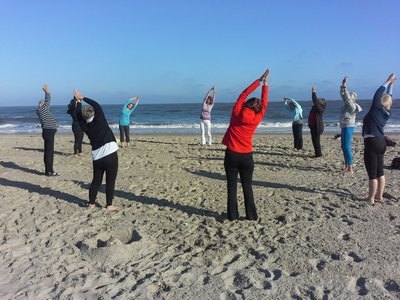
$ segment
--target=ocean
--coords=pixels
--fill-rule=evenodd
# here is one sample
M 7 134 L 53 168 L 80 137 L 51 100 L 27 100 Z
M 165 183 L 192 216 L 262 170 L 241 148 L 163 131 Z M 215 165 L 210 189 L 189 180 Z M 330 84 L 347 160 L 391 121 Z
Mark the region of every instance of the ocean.
M 199 120 L 202 103 L 168 104 L 146 104 L 142 102 L 131 116 L 131 134 L 138 133 L 155 133 L 160 134 L 183 133 L 195 134 L 200 131 Z M 32 106 L 0 107 L 0 133 L 38 133 L 42 131 L 36 113 L 36 107 Z M 258 127 L 256 132 L 262 133 L 269 132 L 274 133 L 291 132 L 291 115 L 284 105 L 283 101 L 275 102 L 270 100 L 266 114 L 262 122 Z M 224 133 L 228 127 L 231 113 L 234 103 L 217 103 L 216 103 L 212 112 L 212 132 L 217 133 Z M 342 100 L 330 100 L 324 115 L 325 129 L 328 132 L 340 133 L 338 121 L 340 110 L 343 105 Z M 71 132 L 71 117 L 66 113 L 68 104 L 61 106 L 52 106 L 51 109 L 57 120 L 59 132 Z M 102 106 L 110 126 L 114 132 L 118 132 L 118 120 L 122 104 L 107 104 Z M 400 132 L 400 106 L 398 101 L 394 101 L 394 105 L 392 109 L 392 114 L 385 128 L 385 132 Z M 362 100 L 357 102 L 363 108 L 362 112 L 357 114 L 356 127 L 356 132 L 360 132 L 363 118 L 370 108 L 371 100 Z M 311 101 L 300 102 L 303 108 L 303 115 L 306 122 L 308 113 L 312 105 Z M 305 123 L 304 131 L 309 131 Z

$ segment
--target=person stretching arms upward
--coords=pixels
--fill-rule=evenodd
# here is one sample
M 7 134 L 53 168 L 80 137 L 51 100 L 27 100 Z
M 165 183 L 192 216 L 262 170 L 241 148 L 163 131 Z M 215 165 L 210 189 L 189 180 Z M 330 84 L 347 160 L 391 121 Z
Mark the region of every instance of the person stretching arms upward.
M 392 88 L 396 78 L 396 74 L 391 74 L 385 83 L 376 90 L 371 106 L 369 111 L 363 120 L 362 135 L 364 139 L 364 162 L 369 178 L 369 192 L 367 200 L 374 206 L 376 198 L 379 201 L 383 201 L 383 194 L 385 186 L 385 179 L 383 167 L 383 160 L 386 147 L 384 136 L 384 127 L 390 116 L 390 110 L 392 106 Z
M 74 95 L 78 100 L 78 109 L 82 112 L 77 114 L 78 120 L 81 127 L 88 137 L 92 148 L 93 170 L 93 179 L 90 186 L 89 193 L 89 208 L 95 208 L 96 204 L 96 199 L 99 188 L 102 182 L 104 171 L 106 174 L 106 209 L 113 212 L 119 208 L 112 204 L 116 179 L 118 170 L 118 157 L 117 153 L 118 147 L 113 133 L 108 124 L 101 106 L 94 100 L 84 97 L 76 90 L 74 90 Z M 81 103 L 82 100 L 92 106 L 82 109 Z
M 252 185 L 252 178 L 254 169 L 254 165 L 252 149 L 252 138 L 257 127 L 262 120 L 267 108 L 268 98 L 268 88 L 267 81 L 269 74 L 269 70 L 268 70 L 257 80 L 256 80 L 241 93 L 234 106 L 232 112 L 229 126 L 223 138 L 222 143 L 227 147 L 225 151 L 224 165 L 227 178 L 227 192 L 228 196 L 227 207 L 227 215 L 229 220 L 232 221 L 239 218 L 237 200 L 237 177 L 239 172 L 244 195 L 244 199 L 246 215 L 247 220 L 257 220 L 258 216 L 254 200 Z M 251 98 L 246 101 L 247 96 L 253 92 L 261 83 L 263 83 L 261 96 L 261 100 L 257 98 Z

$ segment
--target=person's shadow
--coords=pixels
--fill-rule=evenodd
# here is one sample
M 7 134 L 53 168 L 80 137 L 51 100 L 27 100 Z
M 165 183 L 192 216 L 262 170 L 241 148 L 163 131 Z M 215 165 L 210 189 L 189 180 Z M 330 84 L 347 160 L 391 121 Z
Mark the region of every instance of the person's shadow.
M 321 190 L 323 189 L 309 188 L 300 186 L 296 186 L 285 184 L 277 183 L 262 181 L 253 180 L 253 185 L 277 189 L 287 189 L 293 191 L 300 191 L 310 193 L 331 193 L 341 197 L 353 197 L 353 194 L 347 190 L 339 191 L 331 189 L 327 189 Z M 202 170 L 194 171 L 187 169 L 184 170 L 195 175 L 207 177 L 213 179 L 221 180 L 226 181 L 226 176 L 222 174 Z M 240 182 L 239 178 L 237 182 Z
M 6 168 L 19 170 L 36 175 L 45 175 L 44 173 L 37 170 L 32 169 L 20 166 L 13 162 L 10 162 L 0 161 L 0 165 Z
M 192 214 L 196 215 L 214 218 L 221 223 L 224 219 L 224 216 L 212 211 L 205 209 L 177 203 L 172 202 L 166 199 L 160 199 L 144 196 L 137 196 L 133 193 L 119 190 L 115 190 L 114 193 L 115 196 L 131 201 L 138 202 L 147 205 L 156 205 L 162 207 L 169 207 L 183 212 L 189 215 L 189 218 Z M 85 183 L 81 181 L 73 180 L 74 183 L 78 184 L 85 189 L 89 189 L 90 185 L 89 183 Z
M 29 151 L 44 152 L 44 149 L 42 148 L 36 148 L 20 147 L 14 147 L 14 149 L 20 150 Z M 72 154 L 58 151 L 54 151 L 54 155 L 55 154 L 63 156 L 68 156 Z
M 14 181 L 3 178 L 0 178 L 0 185 L 4 186 L 8 186 L 26 190 L 32 193 L 37 193 L 41 195 L 51 196 L 57 199 L 60 199 L 67 202 L 76 204 L 82 207 L 87 205 L 87 201 L 85 201 L 80 198 L 70 194 L 48 188 L 42 187 L 39 185 L 33 184 L 26 182 Z

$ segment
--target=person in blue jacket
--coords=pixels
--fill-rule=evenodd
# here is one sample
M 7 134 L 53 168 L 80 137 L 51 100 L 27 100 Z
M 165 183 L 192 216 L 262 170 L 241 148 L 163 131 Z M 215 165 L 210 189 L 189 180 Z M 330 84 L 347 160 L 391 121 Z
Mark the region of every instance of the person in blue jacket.
M 302 150 L 303 148 L 303 139 L 302 135 L 303 121 L 303 110 L 300 104 L 292 98 L 284 97 L 284 102 L 287 108 L 292 114 L 292 129 L 294 140 L 294 149 L 297 150 Z
M 139 97 L 136 96 L 126 101 L 122 108 L 119 120 L 120 142 L 121 147 L 125 147 L 124 146 L 128 147 L 129 146 L 130 138 L 130 132 L 129 134 L 130 126 L 129 128 L 130 122 L 130 116 L 135 110 L 139 102 Z M 125 142 L 126 139 L 126 144 Z
M 379 201 L 383 201 L 383 194 L 385 186 L 385 179 L 383 166 L 384 160 L 384 156 L 386 149 L 386 144 L 384 136 L 384 128 L 391 114 L 390 110 L 392 106 L 392 88 L 396 78 L 396 74 L 391 74 L 383 85 L 380 86 L 376 91 L 369 111 L 366 115 L 363 120 L 362 135 L 364 139 L 364 162 L 369 178 L 369 194 L 367 200 L 373 205 L 375 204 L 375 200 Z

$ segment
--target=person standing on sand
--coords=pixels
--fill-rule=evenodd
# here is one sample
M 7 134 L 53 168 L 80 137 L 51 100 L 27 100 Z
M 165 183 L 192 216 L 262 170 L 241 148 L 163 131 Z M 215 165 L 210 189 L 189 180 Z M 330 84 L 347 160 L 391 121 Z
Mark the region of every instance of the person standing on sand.
M 70 102 L 68 106 L 68 108 L 67 113 L 71 115 L 72 119 L 72 129 L 74 136 L 74 154 L 77 158 L 77 156 L 81 156 L 83 155 L 82 150 L 82 143 L 84 135 L 83 131 L 80 126 L 77 117 L 77 113 L 81 113 L 81 111 L 77 109 L 77 103 L 80 101 L 74 97 Z
M 215 103 L 215 97 L 216 93 L 215 86 L 213 86 L 208 92 L 204 99 L 201 113 L 200 117 L 201 139 L 201 144 L 205 146 L 206 142 L 210 145 L 212 144 L 211 125 L 211 112 Z M 207 137 L 206 139 L 206 135 L 207 133 Z
M 137 106 L 139 102 L 139 97 L 136 96 L 126 101 L 122 108 L 120 115 L 119 121 L 120 141 L 121 148 L 122 147 L 124 147 L 124 142 L 126 139 L 126 143 L 125 146 L 127 147 L 129 146 L 130 138 L 130 115 L 135 111 Z M 135 104 L 132 102 L 135 101 Z
M 357 94 L 354 92 L 349 92 L 347 89 L 347 82 L 348 78 L 346 75 L 343 80 L 340 88 L 340 92 L 344 105 L 341 110 L 340 120 L 341 134 L 341 147 L 343 152 L 344 158 L 345 163 L 344 174 L 349 173 L 353 173 L 352 162 L 352 158 L 351 141 L 355 126 L 356 113 L 362 111 L 362 109 L 356 102 L 357 98 Z
M 322 156 L 320 141 L 320 135 L 324 132 L 323 114 L 326 108 L 326 100 L 323 98 L 318 98 L 316 92 L 316 88 L 312 86 L 312 97 L 313 105 L 309 113 L 308 120 L 308 125 L 310 129 L 311 136 L 315 154 L 314 159 Z
M 51 94 L 50 96 L 48 85 L 44 84 L 42 88 L 45 93 L 45 99 L 40 100 L 36 112 L 40 121 L 42 129 L 42 137 L 44 141 L 44 153 L 45 175 L 48 176 L 58 176 L 59 174 L 53 170 L 54 154 L 54 146 L 55 134 L 57 130 L 57 124 L 54 115 L 50 110 Z
M 92 148 L 93 170 L 93 179 L 90 186 L 89 193 L 89 208 L 96 208 L 96 199 L 99 188 L 102 182 L 103 174 L 106 173 L 106 209 L 113 212 L 119 208 L 112 204 L 116 179 L 118 170 L 118 156 L 117 152 L 118 148 L 114 135 L 108 124 L 101 106 L 94 100 L 84 97 L 76 90 L 74 90 L 74 97 L 79 100 L 77 104 L 78 110 L 82 112 L 77 114 L 78 120 L 81 127 L 88 137 Z M 92 106 L 82 109 L 81 103 L 82 100 Z
M 292 98 L 284 97 L 284 102 L 287 108 L 292 114 L 292 118 L 293 120 L 292 125 L 292 129 L 294 140 L 294 150 L 302 150 L 303 148 L 303 139 L 302 135 L 303 121 L 303 116 L 302 114 L 303 110 L 300 104 Z
M 257 127 L 262 120 L 267 108 L 268 100 L 268 86 L 267 81 L 269 74 L 268 68 L 265 73 L 257 80 L 256 80 L 241 93 L 233 108 L 229 126 L 223 138 L 222 143 L 227 147 L 225 151 L 224 166 L 227 179 L 227 193 L 228 197 L 227 206 L 227 215 L 230 222 L 239 218 L 237 199 L 237 178 L 239 172 L 244 195 L 244 201 L 247 220 L 257 220 L 258 218 L 256 207 L 254 201 L 252 186 L 252 178 L 254 167 L 252 144 L 253 135 Z M 257 98 L 251 98 L 246 101 L 247 96 L 251 94 L 261 83 L 263 83 L 261 96 L 261 100 Z
M 367 200 L 373 205 L 375 204 L 375 200 L 382 202 L 385 185 L 385 179 L 383 167 L 383 160 L 386 149 L 386 145 L 384 137 L 384 127 L 390 116 L 390 110 L 392 106 L 392 91 L 393 85 L 397 78 L 395 74 L 391 74 L 385 83 L 376 90 L 369 112 L 366 115 L 363 120 L 362 135 L 364 139 L 364 162 L 369 178 L 369 192 Z

